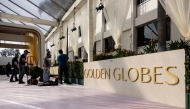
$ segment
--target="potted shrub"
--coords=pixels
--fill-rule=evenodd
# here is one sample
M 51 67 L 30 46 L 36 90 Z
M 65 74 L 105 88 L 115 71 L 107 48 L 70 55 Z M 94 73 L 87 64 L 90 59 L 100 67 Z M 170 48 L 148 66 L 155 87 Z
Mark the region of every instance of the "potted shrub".
M 69 81 L 73 83 L 76 83 L 75 76 L 75 70 L 74 65 L 75 67 L 74 62 L 68 62 L 68 69 L 69 77 Z
M 84 80 L 82 79 L 84 78 L 83 74 L 84 76 L 83 71 L 83 63 L 79 61 L 76 61 L 75 64 L 75 71 L 76 83 L 80 85 L 84 85 Z

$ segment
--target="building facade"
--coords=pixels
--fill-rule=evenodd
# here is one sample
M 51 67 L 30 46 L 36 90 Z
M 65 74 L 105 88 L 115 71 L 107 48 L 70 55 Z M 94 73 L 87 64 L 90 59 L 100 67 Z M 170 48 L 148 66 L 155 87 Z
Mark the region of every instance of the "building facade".
M 147 45 L 150 40 L 152 39 L 156 40 L 158 36 L 157 25 L 157 18 L 158 18 L 157 14 L 158 0 L 132 0 L 126 20 L 123 28 L 123 32 L 121 37 L 121 41 L 122 49 L 125 49 L 134 51 L 141 52 L 143 47 Z M 81 34 L 81 30 L 82 28 L 80 27 L 81 23 L 88 23 L 86 22 L 81 22 L 80 17 L 81 13 L 84 11 L 85 7 L 88 7 L 88 2 L 90 1 L 84 2 L 82 0 L 79 2 L 83 2 L 82 6 L 80 8 L 76 8 L 75 10 L 71 8 L 71 10 L 75 11 L 75 14 L 74 14 L 65 20 L 64 19 L 62 25 L 57 28 L 55 28 L 53 32 L 46 39 L 46 49 L 50 49 L 52 53 L 52 62 L 55 62 L 58 55 L 58 49 L 63 49 L 64 53 L 67 53 L 67 36 L 68 38 L 68 54 L 70 62 L 75 60 L 74 52 L 72 46 L 73 46 L 70 39 L 70 34 L 73 32 L 70 32 L 71 26 L 70 25 L 74 23 L 77 30 L 74 32 L 77 32 L 74 37 L 78 39 L 78 58 L 79 60 L 86 59 L 88 58 L 88 54 L 86 49 L 85 51 L 84 45 L 82 41 L 83 34 Z M 103 52 L 106 53 L 110 52 L 114 49 L 114 45 L 115 43 L 112 37 L 104 15 L 103 11 L 96 12 L 92 11 L 93 17 L 87 17 L 90 18 L 86 20 L 93 20 L 93 24 L 92 26 L 94 30 L 93 29 L 94 36 L 93 37 L 94 39 L 93 54 L 98 54 Z M 168 17 L 166 17 L 167 23 L 167 42 L 183 39 L 181 40 L 185 40 L 172 20 Z M 98 0 L 93 0 L 92 2 L 92 6 L 90 7 L 92 10 L 99 5 L 100 1 Z M 62 40 L 58 39 L 63 36 L 66 37 Z M 56 45 L 52 47 L 51 46 L 52 44 Z M 73 7 L 77 6 L 76 5 L 75 3 Z M 88 13 L 87 16 L 89 16 Z

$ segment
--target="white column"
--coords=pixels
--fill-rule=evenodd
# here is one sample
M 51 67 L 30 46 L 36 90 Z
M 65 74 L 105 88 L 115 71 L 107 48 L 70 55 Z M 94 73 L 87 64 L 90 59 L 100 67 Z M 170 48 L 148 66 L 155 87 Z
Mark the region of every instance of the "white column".
M 136 51 L 137 49 L 137 30 L 135 26 L 135 19 L 137 16 L 137 0 L 133 0 L 131 3 L 132 10 L 131 15 L 131 32 L 132 38 L 131 36 L 132 40 L 131 38 L 132 42 L 131 40 L 132 44 L 131 42 L 131 48 L 129 48 L 133 51 Z
M 101 53 L 104 51 L 105 54 L 105 47 L 104 34 L 106 26 L 105 22 L 105 18 L 103 12 L 104 11 L 101 11 L 102 19 L 102 23 L 101 36 Z
M 89 42 L 88 40 L 89 49 L 88 52 L 89 50 L 88 58 L 88 62 L 92 62 L 93 60 L 93 42 L 94 44 L 93 37 L 93 14 L 92 10 L 93 12 L 92 8 L 93 4 L 93 0 L 87 0 L 87 8 L 88 22 L 88 32 L 89 40 L 88 38 Z
M 62 28 L 62 22 L 61 24 L 58 28 L 59 36 L 59 38 L 62 37 L 63 32 L 61 31 L 63 31 Z M 59 49 L 62 49 L 62 43 L 64 39 L 60 40 L 61 39 L 57 39 L 59 40 Z

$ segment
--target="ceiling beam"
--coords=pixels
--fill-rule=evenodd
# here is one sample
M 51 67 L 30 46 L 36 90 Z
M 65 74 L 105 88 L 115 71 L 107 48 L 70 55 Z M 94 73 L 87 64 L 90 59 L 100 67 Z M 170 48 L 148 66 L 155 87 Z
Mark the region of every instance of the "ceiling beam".
M 2 5 L 6 8 L 13 12 L 16 14 L 21 16 L 19 13 L 16 12 L 5 5 L 4 4 L 0 3 Z M 33 24 L 39 27 L 40 28 L 48 32 L 47 30 L 36 24 Z M 23 25 L 27 25 L 26 24 L 20 21 L 20 23 L 22 23 Z M 3 13 L 6 13 L 6 12 L 2 11 Z M 15 23 L 11 21 L 12 23 Z M 10 20 L 9 20 L 10 21 Z
M 12 44 L 8 44 L 0 43 L 0 48 L 12 48 L 25 49 L 29 49 L 29 46 L 27 45 L 22 45 Z
M 22 42 L 28 42 L 28 40 L 32 40 L 32 38 L 30 39 L 26 39 L 28 38 L 24 35 L 20 35 L 10 34 L 4 33 L 0 33 L 0 40 L 9 41 Z
M 37 24 L 45 25 L 57 27 L 59 23 L 57 22 L 46 20 L 39 19 L 27 17 L 17 15 L 4 13 L 0 12 L 0 18 L 2 18 L 10 20 L 15 20 L 19 21 L 32 23 Z

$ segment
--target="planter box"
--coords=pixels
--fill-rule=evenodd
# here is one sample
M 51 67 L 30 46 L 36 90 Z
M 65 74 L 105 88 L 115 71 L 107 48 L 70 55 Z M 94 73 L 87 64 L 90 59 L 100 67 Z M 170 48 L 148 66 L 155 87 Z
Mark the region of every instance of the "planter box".
M 80 85 L 84 85 L 84 79 L 80 79 L 76 78 L 76 83 Z
M 58 75 L 58 68 L 60 67 L 56 66 L 52 66 L 54 67 L 50 67 L 50 75 Z
M 74 78 L 69 78 L 69 81 L 72 83 L 76 83 L 76 79 Z
M 190 93 L 186 93 L 186 109 L 190 109 Z

